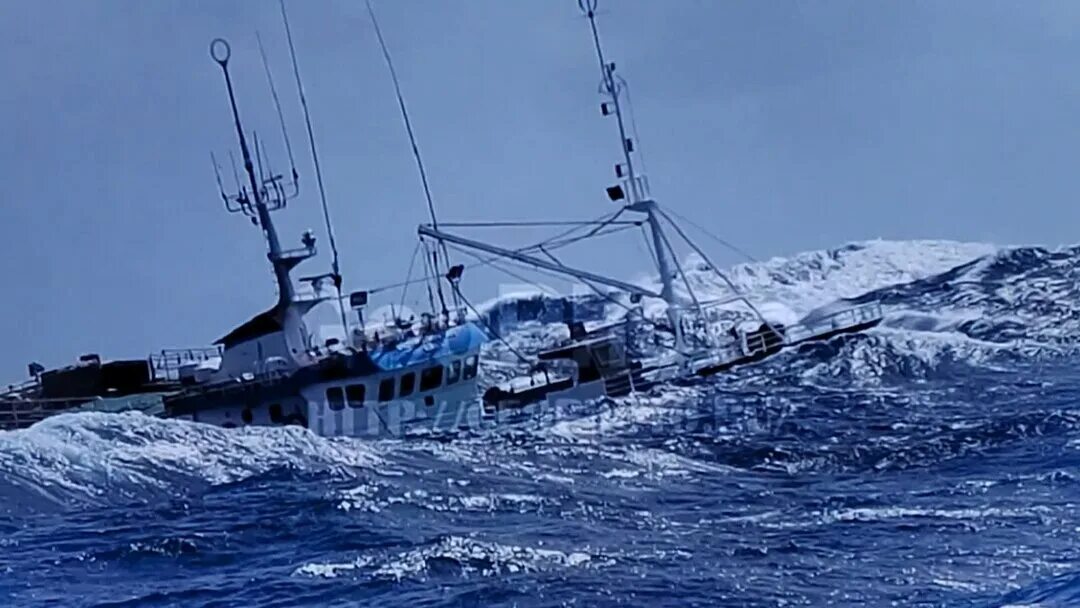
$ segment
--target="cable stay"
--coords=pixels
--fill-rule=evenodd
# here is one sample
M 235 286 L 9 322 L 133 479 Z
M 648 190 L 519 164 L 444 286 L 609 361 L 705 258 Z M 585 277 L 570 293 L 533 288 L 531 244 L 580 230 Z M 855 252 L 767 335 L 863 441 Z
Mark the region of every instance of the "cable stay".
M 539 227 L 572 226 L 617 225 L 631 225 L 638 226 L 642 224 L 642 221 L 638 220 L 607 222 L 595 220 L 589 221 L 501 221 L 479 222 L 443 222 L 438 225 L 445 228 L 449 227 L 464 228 L 483 228 L 492 227 L 496 228 L 509 227 Z
M 404 307 L 408 291 L 408 287 L 412 281 L 412 274 L 414 269 L 417 256 L 422 246 L 422 243 L 417 242 L 413 250 L 410 260 L 399 303 L 399 308 L 405 309 Z M 373 293 L 373 290 L 369 290 L 369 293 Z
M 284 0 L 279 0 L 280 9 L 285 30 L 298 94 L 304 117 L 307 135 L 315 171 L 322 209 L 332 256 L 331 267 L 332 271 L 329 277 L 333 282 L 337 295 L 337 300 L 343 332 L 348 336 L 348 322 L 344 302 L 342 296 L 342 278 L 338 252 L 326 195 L 310 114 L 301 78 L 290 26 Z M 313 283 L 323 277 L 310 277 Z
M 432 225 L 437 229 L 438 221 L 427 174 L 408 112 L 401 88 L 399 79 L 394 66 L 389 49 L 381 30 L 371 0 L 366 0 L 366 7 L 374 29 L 384 59 L 392 80 L 401 115 L 411 146 L 419 174 Z M 449 313 L 442 289 L 441 281 L 436 281 L 436 291 L 440 302 L 442 314 L 445 322 L 449 322 Z M 438 275 L 441 271 L 437 248 L 431 251 L 434 274 Z M 443 257 L 449 274 L 449 260 L 445 244 L 442 248 Z
M 665 212 L 677 218 L 684 223 L 694 228 L 706 236 L 719 244 L 751 262 L 757 263 L 759 260 L 749 253 L 705 228 L 673 210 L 669 207 L 666 207 Z

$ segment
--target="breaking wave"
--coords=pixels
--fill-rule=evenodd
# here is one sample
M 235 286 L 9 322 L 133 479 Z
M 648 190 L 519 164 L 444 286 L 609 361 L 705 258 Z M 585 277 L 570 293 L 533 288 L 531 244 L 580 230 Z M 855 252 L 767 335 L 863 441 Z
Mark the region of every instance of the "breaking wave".
M 634 590 L 636 604 L 667 604 L 1068 606 L 1077 603 L 1075 470 L 1080 459 L 1080 375 L 1073 373 L 1080 324 L 1080 249 L 1000 248 L 980 244 L 875 241 L 735 267 L 731 278 L 761 308 L 781 304 L 799 317 L 840 302 L 883 301 L 886 319 L 878 329 L 799 347 L 720 376 L 612 400 L 574 404 L 460 434 L 377 441 L 321 438 L 297 427 L 228 429 L 132 414 L 77 413 L 53 417 L 27 430 L 0 433 L 0 570 L 14 580 L 77 597 L 89 572 L 107 582 L 93 600 L 193 603 L 223 600 L 314 605 L 452 603 L 547 605 L 572 597 L 590 605 L 618 605 L 612 590 Z M 527 303 L 496 302 L 509 341 L 525 351 L 564 336 L 559 298 L 528 296 Z M 712 299 L 727 295 L 713 273 L 691 258 L 691 280 Z M 180 564 L 191 575 L 162 582 L 159 569 Z M 0 584 L 0 592 L 34 603 L 22 587 Z M 584 300 L 573 303 L 603 317 L 617 312 Z M 251 592 L 255 576 L 270 581 Z
M 371 446 L 359 441 L 321 438 L 297 427 L 226 429 L 186 421 L 158 419 L 137 413 L 112 414 L 87 412 L 53 416 L 28 429 L 0 433 L 0 495 L 4 495 L 4 509 L 13 512 L 61 506 L 72 503 L 113 503 L 174 495 L 235 482 L 277 470 L 348 472 L 379 465 L 380 459 Z
M 526 547 L 482 541 L 471 537 L 449 536 L 437 540 L 422 547 L 393 555 L 362 555 L 348 562 L 332 563 L 308 563 L 296 569 L 294 575 L 334 578 L 345 575 L 398 581 L 412 577 L 425 579 L 443 576 L 457 577 L 470 575 L 488 577 L 570 568 L 593 568 L 602 566 L 609 559 L 583 551 L 562 551 L 557 549 Z

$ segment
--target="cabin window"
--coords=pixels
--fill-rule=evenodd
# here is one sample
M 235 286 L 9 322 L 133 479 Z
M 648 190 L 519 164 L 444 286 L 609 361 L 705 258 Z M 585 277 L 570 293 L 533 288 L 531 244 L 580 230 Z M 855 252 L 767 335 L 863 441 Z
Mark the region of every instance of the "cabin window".
M 246 424 L 251 424 L 253 421 L 253 413 L 251 408 L 245 408 L 241 414 L 242 421 Z
M 416 377 L 414 372 L 410 372 L 403 375 L 400 380 L 400 387 L 399 396 L 404 397 L 410 395 L 414 392 L 416 383 Z
M 465 359 L 465 362 L 463 372 L 463 379 L 468 380 L 476 377 L 478 369 L 478 358 L 475 354 Z
M 440 365 L 438 366 L 425 369 L 421 372 L 420 383 L 420 391 L 426 391 L 438 388 L 442 385 L 443 373 L 444 367 Z
M 454 360 L 447 368 L 447 385 L 457 383 L 461 376 L 462 365 L 460 360 Z
M 366 394 L 366 387 L 362 384 L 356 384 L 352 385 L 348 385 L 345 390 L 346 399 L 350 408 L 358 408 L 363 407 Z
M 395 382 L 395 378 L 387 378 L 380 381 L 378 399 L 381 402 L 387 402 L 393 400 L 394 396 Z
M 283 413 L 281 404 L 276 403 L 270 405 L 268 409 L 269 417 L 270 421 L 275 424 L 279 424 L 282 423 L 283 417 Z
M 331 387 L 326 390 L 326 396 L 329 409 L 336 411 L 344 410 L 345 404 L 344 390 L 340 387 Z

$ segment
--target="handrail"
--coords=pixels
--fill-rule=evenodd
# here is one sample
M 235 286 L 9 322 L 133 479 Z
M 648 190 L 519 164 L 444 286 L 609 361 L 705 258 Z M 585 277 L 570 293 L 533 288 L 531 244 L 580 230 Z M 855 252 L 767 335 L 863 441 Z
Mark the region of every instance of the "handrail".
M 202 363 L 222 356 L 223 349 L 219 346 L 172 349 L 163 349 L 156 353 L 152 353 L 148 356 L 148 360 L 153 378 L 157 380 L 179 380 L 179 369 L 185 365 Z
M 5 397 L 17 395 L 24 392 L 37 387 L 39 383 L 35 378 L 34 380 L 28 380 L 18 384 L 7 385 L 0 393 L 0 401 Z
M 824 316 L 809 323 L 800 323 L 784 327 L 782 335 L 770 332 L 739 332 L 725 343 L 707 349 L 708 354 L 694 359 L 692 363 L 693 367 L 701 367 L 732 362 L 780 347 L 796 344 L 813 337 L 835 330 L 858 325 L 882 318 L 882 308 L 878 301 L 849 307 Z

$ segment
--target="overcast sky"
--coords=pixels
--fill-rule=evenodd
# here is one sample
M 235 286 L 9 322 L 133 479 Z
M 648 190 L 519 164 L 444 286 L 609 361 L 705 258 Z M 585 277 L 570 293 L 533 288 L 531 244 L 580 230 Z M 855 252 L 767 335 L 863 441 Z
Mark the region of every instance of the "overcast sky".
M 608 55 L 630 84 L 653 193 L 660 202 L 762 257 L 833 247 L 855 240 L 930 238 L 1052 245 L 1077 242 L 1080 121 L 1080 4 L 1073 2 L 949 2 L 601 0 L 601 26 Z M 275 291 L 258 230 L 220 207 L 208 155 L 235 148 L 221 74 L 206 52 L 211 38 L 226 37 L 233 45 L 232 70 L 245 123 L 266 138 L 279 168 L 285 157 L 254 36 L 258 29 L 267 44 L 304 181 L 303 195 L 277 216 L 284 242 L 297 245 L 303 228 L 324 229 L 276 1 L 55 1 L 5 3 L 0 23 L 0 179 L 0 273 L 8 287 L 1 301 L 0 381 L 20 379 L 31 359 L 58 366 L 85 352 L 140 357 L 157 348 L 207 344 L 272 302 Z M 429 171 L 441 219 L 590 219 L 613 209 L 602 195 L 618 152 L 613 123 L 597 114 L 599 76 L 586 23 L 573 0 L 383 0 L 375 5 L 394 56 Z M 291 2 L 290 12 L 340 245 L 347 287 L 370 287 L 403 279 L 426 210 L 390 83 L 361 1 Z M 619 254 L 599 243 L 578 258 L 619 277 L 646 272 L 645 257 Z M 466 287 L 478 301 L 495 294 L 498 274 L 466 274 Z M 301 266 L 301 275 L 325 271 L 326 256 Z M 741 261 L 727 251 L 712 249 L 723 265 Z M 493 233 L 492 240 L 521 243 L 524 237 Z

